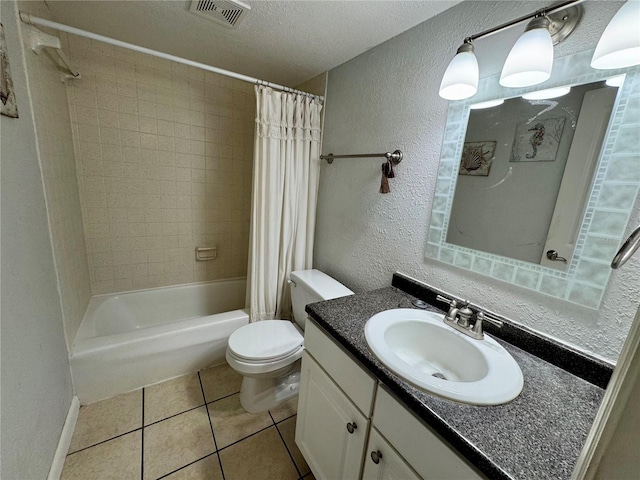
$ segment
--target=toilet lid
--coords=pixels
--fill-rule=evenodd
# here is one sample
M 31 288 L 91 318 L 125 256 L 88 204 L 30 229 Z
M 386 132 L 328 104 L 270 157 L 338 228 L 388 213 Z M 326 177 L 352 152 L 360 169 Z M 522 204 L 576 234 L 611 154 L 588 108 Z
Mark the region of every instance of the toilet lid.
M 265 320 L 245 325 L 231 334 L 228 345 L 232 353 L 239 358 L 252 361 L 261 360 L 274 360 L 288 355 L 298 350 L 303 345 L 303 337 L 291 322 L 280 320 Z

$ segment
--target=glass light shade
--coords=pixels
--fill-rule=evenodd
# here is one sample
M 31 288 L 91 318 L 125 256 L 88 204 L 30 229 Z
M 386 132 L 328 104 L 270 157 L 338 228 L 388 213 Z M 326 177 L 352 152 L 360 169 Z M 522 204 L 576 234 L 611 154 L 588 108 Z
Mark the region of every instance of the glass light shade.
M 511 50 L 503 67 L 499 83 L 503 86 L 513 88 L 532 86 L 543 82 L 550 78 L 553 64 L 553 43 L 548 28 L 541 23 L 539 28 L 527 29 L 517 41 Z M 541 20 L 536 18 L 531 23 Z
M 473 51 L 473 47 L 467 43 L 458 49 L 458 52 L 452 60 L 446 70 L 441 83 L 439 94 L 442 98 L 449 100 L 460 100 L 468 98 L 476 94 L 479 80 L 479 69 L 477 60 Z
M 528 100 L 539 100 L 550 99 L 560 97 L 569 93 L 572 87 L 566 86 L 562 86 L 528 93 L 522 95 L 522 98 Z
M 614 87 L 620 87 L 624 83 L 625 75 L 620 75 L 612 77 L 606 79 L 605 83 L 607 86 Z
M 494 107 L 500 105 L 504 103 L 504 99 L 494 99 L 496 100 L 491 100 L 470 105 L 469 108 L 473 110 L 476 110 L 489 108 Z
M 600 38 L 591 61 L 591 67 L 598 69 L 611 69 L 628 67 L 640 64 L 640 0 L 628 0 L 620 9 L 611 20 Z

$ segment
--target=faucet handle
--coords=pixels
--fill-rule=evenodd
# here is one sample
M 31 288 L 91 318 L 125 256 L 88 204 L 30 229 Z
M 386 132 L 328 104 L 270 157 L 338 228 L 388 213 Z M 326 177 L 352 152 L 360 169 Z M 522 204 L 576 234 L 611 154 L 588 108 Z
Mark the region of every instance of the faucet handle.
M 458 314 L 457 301 L 453 299 L 449 299 L 440 295 L 437 295 L 437 300 L 444 302 L 449 303 L 449 308 L 448 312 L 444 318 L 449 320 L 455 323 L 457 314 Z
M 500 320 L 492 315 L 491 313 L 487 312 L 479 312 L 478 315 L 482 313 L 484 321 L 486 321 L 490 323 L 499 328 L 502 328 L 504 324 L 503 321 Z
M 447 298 L 443 296 L 438 294 L 436 297 L 437 300 L 443 302 L 447 303 L 451 305 L 455 300 Z
M 471 330 L 472 331 L 474 338 L 482 340 L 484 336 L 483 333 L 482 325 L 484 318 L 485 320 L 484 314 L 481 310 L 477 314 L 475 322 Z

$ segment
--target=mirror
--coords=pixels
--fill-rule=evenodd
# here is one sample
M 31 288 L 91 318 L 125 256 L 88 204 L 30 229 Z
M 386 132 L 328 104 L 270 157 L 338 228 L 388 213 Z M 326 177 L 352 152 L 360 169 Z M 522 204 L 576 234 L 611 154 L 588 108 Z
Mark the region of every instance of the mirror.
M 553 77 L 543 84 L 525 89 L 506 89 L 499 86 L 497 77 L 482 78 L 478 94 L 469 100 L 451 102 L 444 137 L 425 256 L 591 308 L 598 308 L 610 274 L 609 262 L 620 244 L 640 186 L 640 149 L 638 139 L 640 119 L 640 76 L 638 67 L 604 71 L 592 70 L 589 65 L 592 52 L 583 52 L 555 60 Z M 571 92 L 562 97 L 546 100 L 525 100 L 520 97 L 533 91 L 571 85 Z M 604 85 L 604 79 L 626 74 L 623 85 L 617 90 Z M 481 110 L 470 110 L 471 105 L 506 98 L 501 105 Z M 557 251 L 555 260 L 546 257 L 549 249 Z
M 578 85 L 562 90 L 563 95 L 550 99 L 528 99 L 521 97 L 502 99 L 500 105 L 478 109 L 471 105 L 447 233 L 445 241 L 459 246 L 538 264 L 565 271 L 571 258 L 589 190 L 618 89 L 601 82 Z M 549 250 L 557 252 L 553 261 L 544 254 Z M 570 228 L 563 229 L 565 222 Z

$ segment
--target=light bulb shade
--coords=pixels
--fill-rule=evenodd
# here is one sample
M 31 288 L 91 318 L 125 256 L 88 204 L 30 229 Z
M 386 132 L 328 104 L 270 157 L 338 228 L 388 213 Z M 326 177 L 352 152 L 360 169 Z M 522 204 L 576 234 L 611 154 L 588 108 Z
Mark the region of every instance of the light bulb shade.
M 553 43 L 548 29 L 541 20 L 545 20 L 547 26 L 549 21 L 543 18 L 533 20 L 512 48 L 503 67 L 499 83 L 503 86 L 513 88 L 532 86 L 543 82 L 550 78 L 553 64 Z M 531 28 L 536 21 L 538 26 Z
M 557 87 L 528 93 L 522 95 L 522 98 L 528 100 L 543 100 L 555 98 L 566 95 L 571 91 L 571 87 L 567 86 Z
M 441 83 L 439 94 L 443 98 L 449 100 L 460 100 L 468 98 L 476 94 L 478 88 L 479 76 L 479 70 L 478 63 L 471 44 L 466 43 L 458 49 L 458 52 L 452 60 L 446 70 Z
M 504 103 L 504 99 L 497 99 L 493 100 L 490 100 L 473 104 L 472 104 L 468 107 L 472 110 L 477 110 L 491 108 L 497 106 L 498 106 Z
M 597 45 L 590 66 L 597 69 L 612 69 L 629 67 L 640 64 L 640 0 L 628 0 L 619 10 L 608 24 Z
M 624 75 L 619 75 L 606 79 L 605 84 L 610 87 L 620 87 L 624 84 L 625 75 L 623 74 Z

